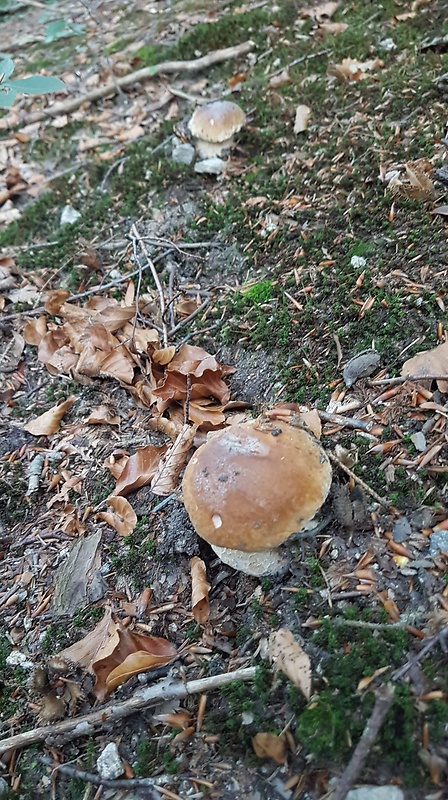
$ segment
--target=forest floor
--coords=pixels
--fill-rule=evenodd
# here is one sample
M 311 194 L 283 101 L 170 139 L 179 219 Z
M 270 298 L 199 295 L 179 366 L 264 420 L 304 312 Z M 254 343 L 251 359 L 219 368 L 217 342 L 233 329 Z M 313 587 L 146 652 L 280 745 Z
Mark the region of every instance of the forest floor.
M 202 2 L 0 2 L 0 6 L 0 50 L 15 61 L 15 78 L 37 73 L 62 78 L 68 89 L 55 97 L 21 97 L 0 116 L 0 357 L 2 410 L 0 452 L 0 735 L 5 739 L 48 726 L 30 747 L 17 740 L 0 750 L 1 798 L 205 798 L 255 800 L 342 798 L 350 788 L 385 786 L 389 797 L 440 800 L 448 777 L 448 488 L 446 311 L 448 190 L 448 25 L 445 0 L 306 2 Z M 182 502 L 181 477 L 165 469 L 166 492 L 151 480 L 168 444 L 188 428 L 187 450 L 204 442 L 206 433 L 286 402 L 286 413 L 316 409 L 321 420 L 320 442 L 333 459 L 333 485 L 312 537 L 295 537 L 281 549 L 287 566 L 277 575 L 258 578 L 228 568 L 195 532 Z M 186 124 L 197 104 L 223 98 L 239 103 L 248 116 L 221 174 L 203 174 L 177 159 L 192 156 Z M 131 702 L 141 687 L 185 683 L 201 678 L 215 679 L 214 687 L 107 722 L 107 711 L 95 726 L 75 734 L 57 726 L 88 713 Z M 354 750 L 387 686 L 394 697 L 362 760 Z M 109 742 L 117 745 L 124 773 L 104 786 L 95 762 Z M 279 633 L 294 644 L 281 672 L 272 661 L 272 642 Z M 121 682 L 98 692 L 98 661 L 107 674 L 118 668 Z M 119 86 L 123 77 L 152 66 L 155 76 Z M 146 669 L 122 664 L 145 645 Z M 309 692 L 294 670 L 301 658 L 313 681 Z M 199 68 L 194 61 L 222 47 L 232 50 Z M 154 67 L 172 61 L 192 62 L 188 68 Z M 88 96 L 110 81 L 108 97 Z M 355 767 L 351 778 L 339 780 L 348 763 Z M 229 671 L 242 678 L 224 686 Z

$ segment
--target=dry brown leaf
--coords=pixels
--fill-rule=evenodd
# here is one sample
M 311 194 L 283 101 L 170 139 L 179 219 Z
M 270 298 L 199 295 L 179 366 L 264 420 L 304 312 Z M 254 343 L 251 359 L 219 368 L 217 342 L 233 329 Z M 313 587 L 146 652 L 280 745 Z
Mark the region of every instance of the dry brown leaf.
M 348 23 L 336 22 L 330 22 L 322 22 L 316 32 L 316 35 L 325 34 L 337 34 L 345 31 L 348 27 Z
M 102 359 L 100 367 L 100 374 L 106 375 L 114 378 L 125 384 L 131 384 L 134 376 L 134 364 L 129 352 L 125 347 L 121 346 L 118 350 L 114 350 Z
M 288 68 L 285 68 L 280 74 L 272 76 L 270 80 L 269 79 L 269 84 L 270 88 L 276 89 L 289 84 L 293 82 L 290 76 Z M 250 201 L 248 201 L 243 205 L 245 205 Z
M 107 674 L 104 689 L 98 681 L 94 688 L 94 693 L 100 700 L 104 698 L 120 685 L 135 675 L 161 665 L 165 664 L 173 658 L 177 652 L 175 648 L 166 640 L 155 637 L 148 637 L 138 636 L 132 632 L 129 634 L 136 640 L 148 639 L 148 646 L 155 652 L 148 652 L 144 650 L 137 651 L 127 656 L 124 661 Z M 95 673 L 100 668 L 101 664 L 94 664 Z
M 203 560 L 195 556 L 190 560 L 190 564 L 192 584 L 192 610 L 195 621 L 202 625 L 206 623 L 209 617 L 209 601 L 208 596 L 211 587 L 207 580 L 206 571 L 206 566 Z
M 311 108 L 306 105 L 299 105 L 296 109 L 295 119 L 294 126 L 294 132 L 296 135 L 305 131 L 308 129 L 309 122 L 311 114 Z
M 121 450 L 119 451 L 115 451 L 103 462 L 103 466 L 107 468 L 116 480 L 120 477 L 128 460 L 129 460 L 129 456 L 125 451 Z
M 173 358 L 175 354 L 176 350 L 175 346 L 170 346 L 157 350 L 155 350 L 152 356 L 154 362 L 161 365 L 165 365 L 169 363 Z
M 363 691 L 370 686 L 370 684 L 385 672 L 390 669 L 389 665 L 376 670 L 370 675 L 365 677 L 360 680 L 357 686 L 357 692 Z
M 174 442 L 168 449 L 159 463 L 151 483 L 152 492 L 157 495 L 166 496 L 172 493 L 176 487 L 179 474 L 185 463 L 187 454 L 193 443 L 197 429 L 197 425 L 191 425 L 185 424 Z
M 46 334 L 47 332 L 47 325 L 45 316 L 41 316 L 36 319 L 31 319 L 26 322 L 23 332 L 24 339 L 27 344 L 35 346 L 38 346 Z
M 284 734 L 277 735 L 272 733 L 264 732 L 258 732 L 252 739 L 252 743 L 255 754 L 260 758 L 271 758 L 277 763 L 282 764 L 286 762 L 287 742 Z
M 433 198 L 435 193 L 435 188 L 431 178 L 429 176 L 433 170 L 433 166 L 429 160 L 425 158 L 421 158 L 414 161 L 406 162 L 403 166 L 403 171 L 396 174 L 389 183 L 387 188 L 393 196 L 400 196 L 415 200 L 429 200 Z
M 183 317 L 186 317 L 195 312 L 200 304 L 196 300 L 192 299 L 184 299 L 175 304 L 176 315 L 177 314 Z
M 269 641 L 269 657 L 275 669 L 280 670 L 298 687 L 307 700 L 309 700 L 311 691 L 311 665 L 309 657 L 303 650 L 289 630 L 285 628 L 282 628 L 272 634 Z
M 328 75 L 336 77 L 342 83 L 353 81 L 358 81 L 366 79 L 369 73 L 384 66 L 384 62 L 377 58 L 369 61 L 360 62 L 355 59 L 345 58 L 338 64 L 330 64 L 328 68 Z
M 100 652 L 92 664 L 92 670 L 96 676 L 96 681 L 93 692 L 98 699 L 102 700 L 116 687 L 134 675 L 170 661 L 177 653 L 176 648 L 169 642 L 163 638 L 139 635 L 122 626 L 117 620 L 115 623 L 118 642 L 112 651 L 100 658 Z
M 446 375 L 446 379 L 441 378 L 436 381 L 439 391 L 444 393 L 448 393 L 448 339 L 445 342 L 430 350 L 420 352 L 404 363 L 401 372 L 401 376 L 414 376 L 437 375 L 442 376 Z
M 74 662 L 84 669 L 93 672 L 92 665 L 95 660 L 102 658 L 111 653 L 118 643 L 117 623 L 112 619 L 112 613 L 110 607 L 106 607 L 105 612 L 103 617 L 93 630 L 82 639 L 59 653 L 60 657 L 69 662 Z
M 125 495 L 141 487 L 149 484 L 156 472 L 160 459 L 167 449 L 166 445 L 158 446 L 149 445 L 145 447 L 138 449 L 134 455 L 130 456 L 117 482 L 115 489 L 115 495 Z
M 61 308 L 65 303 L 66 300 L 69 296 L 69 292 L 64 289 L 57 289 L 51 291 L 46 295 L 45 302 L 45 309 L 51 314 L 55 316 L 59 314 Z
M 64 415 L 73 404 L 78 397 L 72 396 L 58 405 L 53 407 L 43 414 L 23 426 L 23 429 L 32 434 L 37 436 L 46 435 L 51 435 L 55 433 L 59 430 L 60 423 Z
M 182 709 L 180 711 L 173 713 L 163 714 L 158 714 L 154 715 L 154 719 L 163 723 L 174 727 L 178 727 L 184 729 L 190 725 L 192 717 L 191 713 L 186 710 Z
M 93 691 L 98 700 L 103 700 L 111 691 L 134 675 L 170 661 L 177 653 L 176 648 L 169 642 L 163 638 L 139 635 L 125 627 L 113 616 L 110 608 L 106 607 L 104 616 L 92 632 L 78 642 L 60 653 L 61 657 L 82 667 L 97 676 Z
M 335 0 L 328 0 L 310 8 L 301 9 L 300 14 L 301 17 L 314 19 L 321 24 L 325 19 L 329 19 L 335 14 L 340 4 Z
M 87 424 L 100 424 L 119 425 L 120 421 L 120 417 L 114 414 L 110 408 L 106 404 L 102 404 L 94 409 L 93 408 L 90 414 L 86 421 Z
M 113 508 L 115 513 L 109 512 L 99 512 L 98 516 L 106 521 L 109 525 L 115 529 L 120 536 L 124 537 L 130 535 L 134 529 L 137 522 L 137 516 L 131 505 L 124 497 L 113 496 L 108 498 L 107 503 Z

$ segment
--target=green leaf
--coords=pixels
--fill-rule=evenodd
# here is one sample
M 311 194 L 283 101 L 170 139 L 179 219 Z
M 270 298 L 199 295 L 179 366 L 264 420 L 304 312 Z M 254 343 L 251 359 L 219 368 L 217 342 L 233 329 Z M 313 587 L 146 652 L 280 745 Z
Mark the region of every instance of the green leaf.
M 10 108 L 13 104 L 17 94 L 17 92 L 12 89 L 8 91 L 4 91 L 0 84 L 0 108 Z
M 69 23 L 66 20 L 60 19 L 47 24 L 45 27 L 45 43 L 51 43 L 61 38 L 65 38 L 82 34 L 84 29 L 82 25 Z
M 66 88 L 65 84 L 59 79 L 51 77 L 39 76 L 31 76 L 27 78 L 9 81 L 5 81 L 5 85 L 17 92 L 34 95 L 44 94 L 62 90 Z
M 0 61 L 0 76 L 2 76 L 2 80 L 8 79 L 14 70 L 14 64 L 12 60 L 7 56 Z

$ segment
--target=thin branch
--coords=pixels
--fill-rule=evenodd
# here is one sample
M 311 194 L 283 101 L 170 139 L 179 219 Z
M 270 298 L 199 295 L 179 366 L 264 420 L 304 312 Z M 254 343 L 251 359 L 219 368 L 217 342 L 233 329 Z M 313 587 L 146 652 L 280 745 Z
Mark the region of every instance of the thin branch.
M 58 772 L 71 777 L 75 777 L 93 785 L 114 789 L 118 791 L 131 788 L 144 788 L 151 789 L 156 788 L 157 779 L 153 778 L 141 778 L 114 780 L 102 778 L 100 775 L 81 770 L 70 764 L 63 764 L 55 763 L 54 760 L 44 755 L 40 755 L 39 760 L 44 764 L 53 768 L 53 773 Z M 157 799 L 161 797 L 158 792 L 151 792 L 151 798 Z
M 210 298 L 207 298 L 199 307 L 192 312 L 189 316 L 182 320 L 169 331 L 169 336 L 172 337 L 176 333 L 182 328 L 187 325 L 202 311 L 208 306 L 210 302 Z
M 395 682 L 400 679 L 416 664 L 439 642 L 443 645 L 448 636 L 448 626 L 444 626 L 436 635 L 432 637 L 417 655 L 411 659 L 393 675 L 392 680 Z
M 365 482 L 335 456 L 331 451 L 327 451 L 327 454 L 330 460 L 335 464 L 358 484 L 363 488 L 366 493 L 370 495 L 373 499 L 381 505 L 387 508 L 392 504 L 383 498 L 378 494 Z
M 249 681 L 255 677 L 256 670 L 254 666 L 226 673 L 187 682 L 175 681 L 169 678 L 149 687 L 139 690 L 130 698 L 122 702 L 109 706 L 101 707 L 97 710 L 81 716 L 70 718 L 54 724 L 40 727 L 0 740 L 0 755 L 12 749 L 22 749 L 38 742 L 44 741 L 48 738 L 71 733 L 71 738 L 81 737 L 93 733 L 96 727 L 102 727 L 113 721 L 125 718 L 160 702 L 177 699 L 183 699 L 193 694 L 198 694 L 213 690 L 229 684 L 236 680 Z
M 372 386 L 381 386 L 386 385 L 390 386 L 402 384 L 406 382 L 418 383 L 425 380 L 444 380 L 448 381 L 448 375 L 445 373 L 444 375 L 438 374 L 432 374 L 412 376 L 411 375 L 385 379 L 373 380 L 368 383 Z
M 308 54 L 304 56 L 300 57 L 277 69 L 269 73 L 268 73 L 266 77 L 271 78 L 282 73 L 283 71 L 288 69 L 294 66 L 307 60 L 308 60 L 328 54 L 328 50 L 322 50 L 315 53 Z
M 246 41 L 236 46 L 215 50 L 199 58 L 187 61 L 168 61 L 152 66 L 146 67 L 109 82 L 83 95 L 68 99 L 27 115 L 20 122 L 21 126 L 35 123 L 45 119 L 72 113 L 86 103 L 92 103 L 98 100 L 115 95 L 118 91 L 132 86 L 141 81 L 153 78 L 159 74 L 186 73 L 196 72 L 227 60 L 237 58 L 245 55 L 253 49 L 254 45 L 253 41 Z M 14 114 L 0 120 L 0 130 L 6 130 L 19 124 Z
M 165 317 L 166 307 L 163 287 L 162 286 L 159 277 L 145 243 L 140 236 L 140 235 L 134 222 L 131 228 L 131 236 L 139 245 L 147 260 L 147 265 L 151 272 L 159 297 L 163 335 L 164 346 L 168 347 L 168 328 Z
M 366 725 L 363 733 L 353 753 L 349 763 L 342 774 L 334 792 L 330 800 L 345 800 L 348 793 L 362 771 L 365 762 L 375 742 L 385 718 L 393 702 L 395 688 L 391 683 L 380 686 L 377 692 L 375 704 L 370 717 Z
M 344 417 L 343 415 L 318 410 L 319 417 L 322 421 L 332 423 L 341 426 L 350 427 L 348 428 L 359 429 L 368 432 L 377 424 L 373 421 L 366 422 L 355 418 Z
M 409 623 L 404 622 L 382 623 L 377 623 L 359 620 L 350 620 L 338 617 L 332 617 L 331 620 L 332 624 L 344 627 L 355 627 L 364 629 L 377 630 L 404 629 L 409 628 Z

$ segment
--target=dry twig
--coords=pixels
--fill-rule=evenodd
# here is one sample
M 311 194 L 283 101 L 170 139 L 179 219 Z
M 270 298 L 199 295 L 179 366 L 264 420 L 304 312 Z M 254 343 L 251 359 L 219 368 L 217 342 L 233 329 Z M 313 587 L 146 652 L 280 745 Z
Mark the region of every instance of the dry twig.
M 375 704 L 371 715 L 366 725 L 363 733 L 353 753 L 349 763 L 342 774 L 338 784 L 332 796 L 332 800 L 345 800 L 346 796 L 361 772 L 367 757 L 378 735 L 384 720 L 393 702 L 395 690 L 393 684 L 386 684 L 379 687 L 376 698 Z
M 71 777 L 75 777 L 93 785 L 114 789 L 118 791 L 131 788 L 144 788 L 148 791 L 153 788 L 156 789 L 157 778 L 140 778 L 112 780 L 102 778 L 100 775 L 81 770 L 70 764 L 63 764 L 55 763 L 54 760 L 44 755 L 40 755 L 39 760 L 44 764 L 53 767 L 53 773 L 58 772 Z M 159 793 L 151 792 L 150 797 L 156 800 L 160 797 Z
M 77 717 L 73 717 L 51 725 L 43 726 L 0 740 L 0 755 L 12 749 L 21 749 L 51 737 L 68 734 L 73 738 L 86 736 L 94 732 L 95 727 L 100 727 L 117 720 L 125 718 L 133 714 L 156 704 L 162 700 L 183 699 L 188 696 L 213 690 L 237 680 L 248 681 L 254 679 L 256 670 L 253 666 L 226 673 L 187 682 L 175 681 L 169 678 L 149 687 L 140 690 L 127 700 L 110 706 L 101 707 L 96 711 Z
M 132 86 L 139 82 L 152 78 L 160 74 L 196 72 L 227 60 L 244 56 L 252 50 L 254 45 L 252 41 L 246 41 L 236 46 L 215 50 L 199 58 L 187 61 L 168 61 L 152 66 L 146 67 L 116 79 L 110 81 L 83 95 L 60 102 L 41 110 L 32 112 L 19 122 L 22 126 L 35 123 L 44 119 L 72 113 L 86 103 L 92 103 L 98 100 L 115 95 L 118 91 Z M 4 117 L 0 122 L 0 130 L 6 130 L 18 124 L 15 115 Z
M 155 283 L 159 297 L 163 336 L 163 343 L 166 348 L 168 345 L 168 328 L 165 317 L 166 313 L 166 307 L 163 287 L 162 286 L 159 277 L 145 243 L 141 237 L 134 222 L 131 228 L 131 238 L 138 243 L 147 260 L 147 266 L 149 267 Z M 138 260 L 137 254 L 135 249 L 135 258 Z M 139 266 L 139 275 L 141 272 L 141 267 Z
M 360 478 L 331 452 L 327 451 L 328 458 L 332 461 L 353 480 L 364 489 L 364 491 L 372 497 L 376 502 L 385 507 L 389 507 L 390 503 L 379 495 L 366 483 Z
M 422 381 L 447 380 L 448 376 L 447 374 L 441 375 L 442 374 L 435 375 L 429 374 L 427 375 L 423 375 L 411 376 L 411 375 L 370 381 L 370 386 L 390 386 L 399 385 L 407 382 L 418 383 Z
M 411 659 L 393 675 L 392 680 L 395 682 L 400 679 L 416 664 L 439 642 L 444 643 L 448 636 L 448 626 L 444 626 L 436 635 L 432 637 L 417 655 Z
M 368 432 L 370 432 L 376 423 L 372 421 L 368 422 L 354 418 L 345 417 L 339 414 L 331 413 L 319 410 L 318 411 L 319 416 L 322 421 L 355 429 L 359 429 Z

